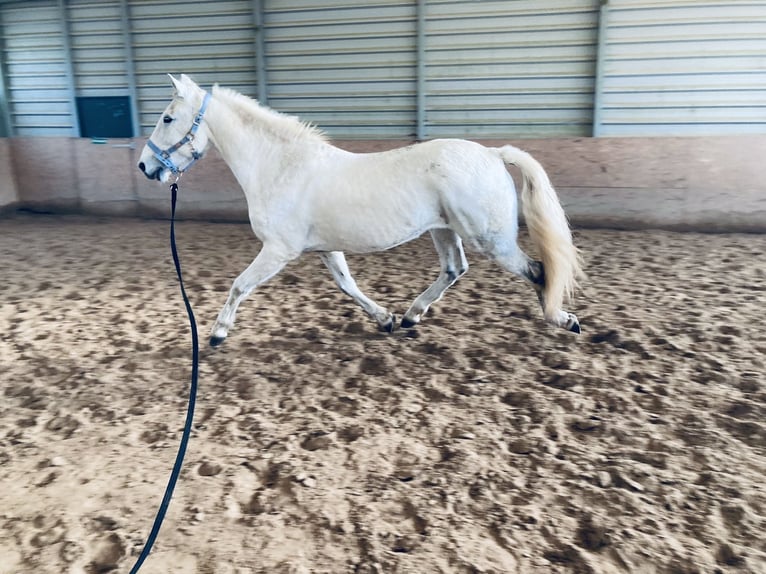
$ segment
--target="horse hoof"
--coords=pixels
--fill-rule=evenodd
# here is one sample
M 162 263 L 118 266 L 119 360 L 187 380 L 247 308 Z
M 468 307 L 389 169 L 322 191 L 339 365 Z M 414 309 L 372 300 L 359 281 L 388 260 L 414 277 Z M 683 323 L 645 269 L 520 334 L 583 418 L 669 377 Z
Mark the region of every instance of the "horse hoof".
M 210 346 L 214 348 L 219 346 L 225 341 L 225 337 L 211 336 L 209 342 Z
M 393 333 L 396 328 L 396 316 L 392 314 L 389 319 L 386 323 L 380 326 L 380 330 L 389 333 Z
M 576 334 L 580 334 L 581 332 L 581 328 L 578 322 L 575 321 L 569 328 L 569 332 L 570 331 Z
M 402 328 L 407 329 L 413 328 L 419 323 L 416 321 L 409 320 L 406 316 L 402 318 L 401 325 Z

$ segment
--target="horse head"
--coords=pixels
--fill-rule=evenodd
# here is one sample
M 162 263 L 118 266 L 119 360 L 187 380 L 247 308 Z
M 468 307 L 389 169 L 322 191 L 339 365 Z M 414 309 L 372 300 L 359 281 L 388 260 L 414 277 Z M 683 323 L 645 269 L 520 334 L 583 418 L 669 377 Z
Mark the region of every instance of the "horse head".
M 210 136 L 208 128 L 203 122 L 210 96 L 187 76 L 182 74 L 180 80 L 170 76 L 174 87 L 173 99 L 161 116 L 139 158 L 138 168 L 150 179 L 167 182 L 172 175 L 179 175 L 187 170 L 203 156 L 210 142 Z

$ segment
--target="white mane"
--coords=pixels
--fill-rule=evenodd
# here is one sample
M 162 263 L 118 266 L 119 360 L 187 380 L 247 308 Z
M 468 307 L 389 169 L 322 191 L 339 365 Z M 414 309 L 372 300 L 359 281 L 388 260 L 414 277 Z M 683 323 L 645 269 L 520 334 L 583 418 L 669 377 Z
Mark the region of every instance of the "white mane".
M 303 122 L 296 117 L 284 114 L 263 106 L 257 101 L 234 90 L 216 85 L 213 89 L 213 95 L 225 103 L 238 117 L 241 126 L 248 126 L 260 130 L 266 131 L 271 135 L 283 141 L 310 140 L 325 142 L 327 138 L 321 130 L 311 124 Z

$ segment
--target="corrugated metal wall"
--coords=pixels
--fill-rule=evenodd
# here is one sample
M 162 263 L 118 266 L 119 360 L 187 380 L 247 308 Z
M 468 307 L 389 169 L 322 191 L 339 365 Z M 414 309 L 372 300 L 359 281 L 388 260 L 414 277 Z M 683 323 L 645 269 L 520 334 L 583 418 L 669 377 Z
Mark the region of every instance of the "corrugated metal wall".
M 204 86 L 217 82 L 252 96 L 257 94 L 255 58 L 253 1 L 248 0 L 225 0 L 198 2 L 183 0 L 129 0 L 129 14 L 141 128 L 144 133 L 151 133 L 159 115 L 168 103 L 171 90 L 167 73 L 177 74 L 184 73 L 192 76 Z
M 269 104 L 274 108 L 309 119 L 331 135 L 343 137 L 412 137 L 415 133 L 416 48 L 416 15 L 415 2 L 408 0 L 379 0 L 363 3 L 347 0 L 278 0 L 264 2 L 264 15 Z
M 63 25 L 57 1 L 19 2 L 2 6 L 3 49 L 2 54 L 10 120 L 14 133 L 23 136 L 68 136 L 74 133 L 76 121 L 73 116 L 68 71 L 66 43 Z
M 608 7 L 603 70 L 599 135 L 688 135 L 746 133 L 763 133 L 766 129 L 766 3 L 762 0 L 721 1 L 677 0 L 671 3 L 654 0 L 610 0 Z
M 67 10 L 75 85 L 79 96 L 105 96 L 126 95 L 128 90 L 128 72 L 121 24 L 120 1 L 105 1 L 94 4 L 93 0 L 69 0 Z
M 5 101 L 13 133 L 20 135 L 78 135 L 75 96 L 132 96 L 141 133 L 148 134 L 171 93 L 165 73 L 189 73 L 205 86 L 217 82 L 254 96 L 261 94 L 275 108 L 314 122 L 334 137 L 370 139 L 455 136 L 481 138 L 602 135 L 670 135 L 766 132 L 766 3 L 762 0 L 610 0 L 601 12 L 606 16 L 599 29 L 599 0 L 373 0 L 363 3 L 346 0 L 85 0 L 0 0 Z
M 426 119 L 426 132 L 429 137 L 451 136 L 470 137 L 589 136 L 591 131 L 598 23 L 598 0 L 558 0 L 476 1 L 440 0 L 427 3 L 425 17 Z

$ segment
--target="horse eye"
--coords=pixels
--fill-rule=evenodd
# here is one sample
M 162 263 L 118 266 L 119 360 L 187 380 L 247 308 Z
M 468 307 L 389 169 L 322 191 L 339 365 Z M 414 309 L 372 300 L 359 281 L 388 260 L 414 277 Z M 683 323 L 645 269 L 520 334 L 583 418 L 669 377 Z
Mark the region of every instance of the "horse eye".
M 173 118 L 167 115 L 166 114 L 163 118 L 163 122 L 166 124 L 168 124 L 172 122 L 173 120 Z

